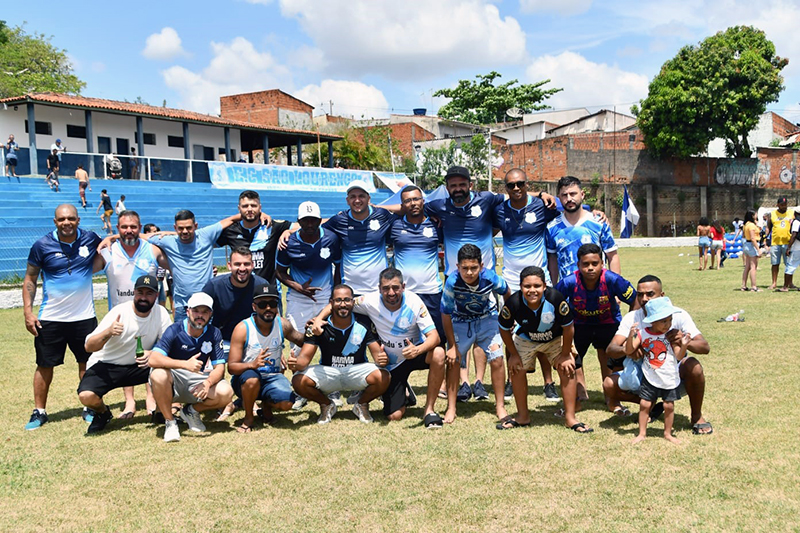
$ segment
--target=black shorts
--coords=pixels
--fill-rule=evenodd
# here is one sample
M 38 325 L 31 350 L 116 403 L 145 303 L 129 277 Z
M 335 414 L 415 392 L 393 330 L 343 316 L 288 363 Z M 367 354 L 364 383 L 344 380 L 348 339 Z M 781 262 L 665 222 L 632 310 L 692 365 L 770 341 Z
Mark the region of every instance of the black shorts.
M 94 331 L 97 326 L 97 319 L 94 317 L 89 319 L 73 322 L 40 321 L 42 326 L 34 340 L 37 366 L 48 368 L 63 365 L 67 345 L 78 363 L 85 363 L 91 354 L 85 350 L 84 346 L 86 337 Z
M 386 417 L 405 406 L 406 398 L 406 388 L 410 373 L 417 370 L 425 370 L 431 368 L 425 361 L 428 353 L 423 353 L 413 359 L 404 361 L 390 372 L 391 378 L 390 384 L 387 390 L 383 395 L 382 399 L 384 404 L 383 412 Z
M 17 158 L 11 158 L 7 157 L 6 160 L 7 165 L 10 167 L 16 167 L 18 162 Z
M 664 389 L 656 387 L 649 383 L 646 378 L 642 375 L 641 383 L 638 395 L 643 400 L 654 402 L 660 398 L 666 402 L 673 402 L 681 399 L 680 386 L 674 389 Z
M 142 368 L 135 364 L 131 365 L 119 365 L 106 363 L 101 361 L 96 363 L 86 370 L 77 390 L 79 394 L 84 391 L 90 391 L 101 397 L 105 396 L 109 391 L 119 388 L 144 384 L 148 382 L 150 371 L 149 367 Z
M 608 346 L 615 335 L 618 328 L 618 324 L 579 325 L 575 325 L 574 344 L 577 352 L 576 361 L 576 368 L 582 368 L 583 358 L 591 345 L 597 350 L 605 350 Z
M 433 321 L 440 338 L 440 346 L 444 348 L 446 344 L 446 337 L 442 321 L 440 308 L 442 293 L 437 293 L 433 294 L 417 294 L 425 305 Z

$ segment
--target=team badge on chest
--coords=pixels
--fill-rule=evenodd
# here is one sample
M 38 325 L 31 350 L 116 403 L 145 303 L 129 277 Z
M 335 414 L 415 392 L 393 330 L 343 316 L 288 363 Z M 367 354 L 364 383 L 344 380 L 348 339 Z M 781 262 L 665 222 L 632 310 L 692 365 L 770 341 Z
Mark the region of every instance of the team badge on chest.
M 78 255 L 83 258 L 87 258 L 89 256 L 89 252 L 88 247 L 84 245 L 79 247 Z
M 471 207 L 470 212 L 471 216 L 476 217 L 476 218 L 481 216 L 482 212 L 482 210 L 480 206 L 476 205 L 476 206 Z
M 525 222 L 529 224 L 533 224 L 537 219 L 536 214 L 533 212 L 527 212 L 525 216 Z
M 373 231 L 378 231 L 380 228 L 380 222 L 377 220 L 372 219 L 369 223 L 369 229 Z
M 427 238 L 432 238 L 434 235 L 433 229 L 429 227 L 423 228 L 422 235 Z
M 322 249 L 321 247 L 319 254 L 322 259 L 326 259 L 330 257 L 331 253 L 330 254 L 330 249 L 327 247 L 323 247 Z

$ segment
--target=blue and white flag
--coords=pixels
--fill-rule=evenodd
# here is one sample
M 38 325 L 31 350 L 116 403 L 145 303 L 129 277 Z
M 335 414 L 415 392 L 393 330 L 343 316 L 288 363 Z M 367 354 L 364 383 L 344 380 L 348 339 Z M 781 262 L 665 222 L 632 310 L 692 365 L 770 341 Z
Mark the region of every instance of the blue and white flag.
M 622 207 L 620 228 L 621 228 L 620 238 L 630 238 L 633 234 L 634 229 L 639 220 L 639 214 L 635 206 L 628 193 L 627 186 L 624 186 L 624 195 Z

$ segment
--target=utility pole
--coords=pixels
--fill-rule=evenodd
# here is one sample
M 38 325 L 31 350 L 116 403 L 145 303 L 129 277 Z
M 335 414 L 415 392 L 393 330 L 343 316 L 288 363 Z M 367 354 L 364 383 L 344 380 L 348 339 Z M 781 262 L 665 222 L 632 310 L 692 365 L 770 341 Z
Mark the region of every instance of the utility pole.
M 332 112 L 333 106 L 333 101 L 331 100 L 329 100 L 329 115 L 333 116 L 333 110 Z

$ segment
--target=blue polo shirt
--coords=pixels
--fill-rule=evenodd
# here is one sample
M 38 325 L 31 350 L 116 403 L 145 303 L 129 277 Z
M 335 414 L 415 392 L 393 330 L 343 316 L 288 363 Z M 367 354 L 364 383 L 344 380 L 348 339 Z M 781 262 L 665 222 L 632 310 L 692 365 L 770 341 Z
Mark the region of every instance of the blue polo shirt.
M 442 290 L 442 284 L 438 267 L 438 257 L 439 245 L 442 241 L 441 229 L 429 219 L 425 218 L 420 224 L 412 224 L 405 217 L 395 220 L 392 224 L 389 239 L 394 247 L 394 267 L 402 272 L 406 290 L 419 294 L 439 294 Z
M 174 323 L 166 330 L 153 349 L 163 355 L 178 360 L 188 360 L 199 353 L 199 359 L 205 368 L 206 363 L 210 360 L 212 365 L 225 364 L 227 360 L 223 348 L 223 340 L 220 330 L 213 326 L 206 326 L 200 337 L 194 338 L 188 332 L 188 318 L 182 321 Z
M 60 242 L 56 229 L 35 242 L 31 248 L 27 261 L 30 265 L 40 268 L 43 282 L 43 298 L 38 315 L 39 320 L 66 322 L 74 322 L 95 317 L 92 282 L 93 264 L 100 238 L 94 232 L 78 229 L 75 241 L 68 243 Z
M 339 239 L 336 234 L 331 231 L 321 227 L 318 240 L 313 244 L 305 242 L 300 238 L 299 230 L 291 234 L 288 240 L 286 248 L 278 251 L 276 261 L 279 266 L 288 268 L 292 279 L 301 285 L 310 279 L 312 286 L 321 288 L 316 297 L 316 301 L 326 301 L 330 296 L 333 285 L 333 265 L 341 262 L 341 251 Z M 287 290 L 287 299 L 297 298 L 308 299 L 308 297 L 297 293 L 291 289 Z

